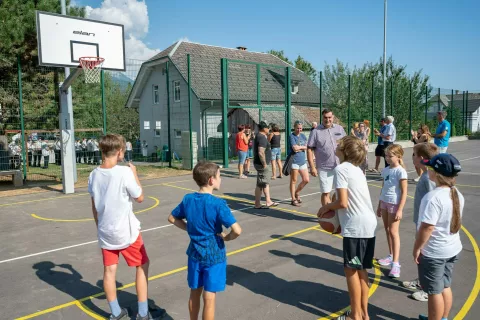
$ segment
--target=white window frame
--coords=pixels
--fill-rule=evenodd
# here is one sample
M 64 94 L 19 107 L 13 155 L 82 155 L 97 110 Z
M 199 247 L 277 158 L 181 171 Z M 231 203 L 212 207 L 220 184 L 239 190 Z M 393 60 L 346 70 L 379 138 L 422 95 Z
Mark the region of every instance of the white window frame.
M 296 84 L 292 84 L 291 87 L 291 94 L 298 94 L 298 91 L 299 87 L 298 83 L 294 83 Z
M 178 129 L 175 129 L 174 131 L 174 135 L 176 139 L 181 139 L 182 135 L 182 130 Z
M 159 85 L 153 85 L 152 88 L 152 96 L 153 104 L 155 105 L 160 104 L 159 87 Z
M 177 81 L 173 81 L 174 95 L 174 102 L 179 102 L 181 101 L 181 97 L 180 82 L 179 80 L 175 80 Z M 178 100 L 177 97 L 177 88 L 178 90 Z
M 154 136 L 156 137 L 160 137 L 161 135 L 161 130 L 159 129 L 155 129 L 154 132 Z

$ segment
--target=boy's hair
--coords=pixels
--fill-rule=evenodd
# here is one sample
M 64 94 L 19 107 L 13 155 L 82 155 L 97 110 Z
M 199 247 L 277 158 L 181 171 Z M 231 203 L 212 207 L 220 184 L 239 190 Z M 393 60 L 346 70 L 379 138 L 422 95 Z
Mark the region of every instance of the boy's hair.
M 406 168 L 403 160 L 404 152 L 404 151 L 401 145 L 397 144 L 390 144 L 385 150 L 385 154 L 388 153 L 390 153 L 399 158 L 399 163 L 405 170 Z
M 207 185 L 211 177 L 215 177 L 220 167 L 217 164 L 210 162 L 203 161 L 198 163 L 197 164 L 194 168 L 193 173 L 193 178 L 199 187 L 202 187 Z
M 99 147 L 104 157 L 109 157 L 113 156 L 117 152 L 121 150 L 125 150 L 126 148 L 126 144 L 125 140 L 123 136 L 118 134 L 107 134 L 101 138 L 99 143 Z
M 429 160 L 431 159 L 439 153 L 438 147 L 434 144 L 433 143 L 423 142 L 425 143 L 420 143 L 415 145 L 414 148 L 414 153 L 418 156 L 422 157 L 425 159 Z
M 364 143 L 356 137 L 350 136 L 346 136 L 341 139 L 338 142 L 337 148 L 344 154 L 344 162 L 349 162 L 355 166 L 359 166 L 365 162 L 366 158 L 366 152 Z

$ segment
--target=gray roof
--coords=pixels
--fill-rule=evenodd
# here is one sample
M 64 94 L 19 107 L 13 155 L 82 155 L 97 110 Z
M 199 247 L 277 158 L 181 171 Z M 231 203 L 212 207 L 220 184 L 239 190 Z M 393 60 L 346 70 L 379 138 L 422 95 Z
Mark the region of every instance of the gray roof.
M 468 105 L 467 112 L 473 112 L 477 111 L 480 107 L 480 93 L 469 93 L 468 96 Z M 453 97 L 453 103 L 454 107 L 461 109 L 463 108 L 463 94 L 454 94 Z M 444 106 L 450 106 L 450 102 L 452 99 L 452 95 L 450 94 L 441 94 L 440 97 L 441 101 Z M 438 94 L 436 95 L 429 100 L 432 102 L 436 102 L 438 98 Z
M 150 59 L 147 63 L 163 57 L 168 56 L 186 80 L 187 76 L 187 53 L 191 58 L 191 69 L 192 89 L 200 100 L 221 100 L 221 58 L 273 65 L 281 67 L 261 67 L 261 98 L 262 104 L 268 102 L 283 102 L 285 98 L 285 67 L 290 66 L 292 83 L 298 83 L 298 93 L 291 95 L 292 103 L 307 104 L 319 104 L 319 89 L 313 81 L 305 74 L 277 57 L 270 54 L 245 51 L 180 41 L 172 45 Z M 238 101 L 253 102 L 257 100 L 256 79 L 256 66 L 252 65 L 230 62 L 228 70 L 229 74 L 229 95 L 230 101 Z

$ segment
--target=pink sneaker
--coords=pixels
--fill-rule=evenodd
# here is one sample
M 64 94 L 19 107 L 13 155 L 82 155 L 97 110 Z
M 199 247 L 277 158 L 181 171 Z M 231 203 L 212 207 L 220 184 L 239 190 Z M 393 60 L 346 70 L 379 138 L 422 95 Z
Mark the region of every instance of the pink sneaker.
M 384 266 L 390 266 L 392 264 L 393 260 L 391 255 L 388 256 L 384 258 L 380 259 L 377 260 L 379 264 L 379 265 Z
M 392 264 L 392 266 L 391 270 L 389 274 L 389 277 L 394 278 L 399 278 L 400 276 L 400 268 L 401 268 L 400 264 L 394 263 L 396 264 Z

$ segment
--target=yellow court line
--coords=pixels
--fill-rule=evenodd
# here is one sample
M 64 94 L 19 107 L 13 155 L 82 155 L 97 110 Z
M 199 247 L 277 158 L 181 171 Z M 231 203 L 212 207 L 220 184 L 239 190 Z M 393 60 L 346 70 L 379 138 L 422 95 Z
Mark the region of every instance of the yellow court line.
M 95 319 L 100 320 L 104 320 L 105 318 L 100 316 L 94 312 L 82 303 L 77 301 L 76 305 L 85 313 Z
M 100 297 L 105 295 L 104 291 L 99 293 L 79 299 L 69 302 L 47 309 L 18 318 L 15 320 L 24 320 L 29 319 L 53 312 L 68 307 L 81 303 L 85 301 Z M 227 255 L 230 256 L 236 254 L 278 241 L 282 239 L 286 238 L 303 233 L 307 232 L 314 229 L 319 228 L 319 226 L 316 226 L 307 228 L 273 239 L 269 240 L 253 245 L 231 252 Z M 168 276 L 183 271 L 187 270 L 187 265 L 164 273 L 153 276 L 148 279 L 150 281 Z M 116 289 L 117 291 L 126 289 L 135 286 L 135 282 L 133 282 Z
M 94 219 L 93 218 L 75 219 L 63 219 L 47 218 L 39 216 L 35 214 L 31 214 L 32 217 L 41 220 L 45 221 L 58 222 L 77 222 L 94 221 Z M 157 198 L 148 196 L 150 197 L 147 197 L 155 201 L 155 204 L 145 209 L 144 209 L 134 212 L 134 214 L 139 214 L 153 209 L 158 206 L 160 202 Z
M 469 231 L 462 225 L 462 229 L 469 239 L 473 247 L 476 259 L 477 269 L 475 282 L 471 291 L 466 301 L 458 313 L 453 320 L 459 320 L 464 319 L 467 314 L 473 305 L 480 291 L 480 250 L 478 245 L 475 239 Z
M 18 205 L 31 203 L 40 202 L 51 200 L 58 200 L 68 198 L 77 197 L 82 196 L 89 195 L 89 193 L 78 193 L 80 194 L 68 195 L 63 195 L 55 197 L 44 198 L 40 199 L 22 201 L 3 204 L 0 204 L 0 207 L 2 207 Z M 191 179 L 187 180 L 184 180 L 169 182 L 154 184 L 149 185 L 145 185 L 141 186 L 144 188 L 146 187 L 159 186 L 168 184 L 177 183 L 191 181 Z

